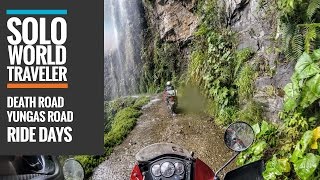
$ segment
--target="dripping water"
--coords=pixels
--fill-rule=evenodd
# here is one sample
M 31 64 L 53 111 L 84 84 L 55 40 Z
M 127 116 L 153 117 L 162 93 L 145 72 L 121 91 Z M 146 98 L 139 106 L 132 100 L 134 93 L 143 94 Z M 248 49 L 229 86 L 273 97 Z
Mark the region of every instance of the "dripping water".
M 104 11 L 105 20 L 104 24 L 104 48 L 105 50 L 104 55 L 105 83 L 105 100 L 110 100 L 120 96 L 132 95 L 138 93 L 139 75 L 140 77 L 142 63 L 140 54 L 142 43 L 142 35 L 144 19 L 143 18 L 143 8 L 141 0 L 105 0 Z

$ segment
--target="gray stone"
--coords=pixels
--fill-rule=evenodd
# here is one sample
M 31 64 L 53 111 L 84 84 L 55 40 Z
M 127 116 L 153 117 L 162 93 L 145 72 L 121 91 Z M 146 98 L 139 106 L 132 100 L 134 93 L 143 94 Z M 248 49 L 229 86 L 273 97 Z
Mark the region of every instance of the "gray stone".
M 278 55 L 273 49 L 275 45 L 273 38 L 277 31 L 276 18 L 276 12 L 273 8 L 272 2 L 266 2 L 265 4 L 261 4 L 261 0 L 223 0 L 225 5 L 225 10 L 228 16 L 226 20 L 233 31 L 237 32 L 239 44 L 237 49 L 241 49 L 249 47 L 256 52 L 256 56 L 251 60 L 256 62 L 259 68 L 258 69 L 260 76 L 255 81 L 255 86 L 256 92 L 254 95 L 254 99 L 264 105 L 265 116 L 267 120 L 275 122 L 279 121 L 278 113 L 282 109 L 283 103 L 283 98 L 277 94 L 277 88 L 283 88 L 289 81 L 292 74 L 291 67 L 290 65 L 283 64 L 278 67 L 275 62 L 277 61 Z M 277 72 L 274 78 L 269 75 L 273 69 Z
M 290 83 L 291 80 L 290 79 L 294 71 L 295 62 L 291 61 L 293 62 L 287 63 L 283 63 L 279 65 L 278 65 L 275 76 L 274 75 L 275 82 L 275 86 L 278 88 L 283 89 L 286 84 Z
M 156 28 L 159 33 L 161 39 L 165 41 L 171 42 L 175 42 L 186 41 L 192 36 L 197 27 L 199 22 L 199 18 L 194 14 L 191 11 L 196 5 L 197 0 L 180 1 L 176 0 L 157 0 L 152 10 L 153 12 L 148 14 L 148 19 L 152 19 L 152 23 Z
M 260 91 L 255 94 L 254 99 L 258 102 L 262 103 L 264 108 L 264 114 L 266 118 L 266 120 L 268 120 L 272 122 L 279 122 L 279 118 L 278 114 L 281 110 L 283 106 L 283 98 L 279 96 L 276 95 L 272 96 L 267 95 L 267 93 L 263 91 Z
M 255 82 L 255 87 L 257 91 L 262 90 L 264 90 L 266 87 L 271 86 L 273 85 L 273 81 L 271 77 L 258 77 Z
M 239 38 L 238 37 L 239 42 L 238 49 L 241 49 L 249 47 L 258 52 L 257 54 L 267 57 L 274 56 L 267 52 L 268 48 L 273 47 L 273 41 L 271 40 L 276 31 L 276 17 L 271 15 L 276 11 L 270 10 L 272 5 L 271 3 L 266 4 L 265 8 L 261 7 L 260 0 L 224 0 L 225 10 L 227 14 L 227 21 L 230 27 L 238 34 Z

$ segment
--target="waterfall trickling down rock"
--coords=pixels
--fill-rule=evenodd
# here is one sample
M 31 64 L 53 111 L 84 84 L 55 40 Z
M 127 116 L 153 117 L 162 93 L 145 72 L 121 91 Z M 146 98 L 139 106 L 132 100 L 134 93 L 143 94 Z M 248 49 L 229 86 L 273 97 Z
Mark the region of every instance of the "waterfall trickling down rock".
M 105 17 L 104 28 L 104 50 L 105 48 L 104 57 L 104 67 L 105 71 L 104 75 L 105 87 L 105 100 L 109 100 L 121 96 L 130 95 L 138 93 L 139 75 L 140 77 L 142 63 L 140 53 L 142 45 L 142 35 L 144 19 L 143 16 L 143 8 L 141 0 L 104 0 L 105 5 L 104 6 Z

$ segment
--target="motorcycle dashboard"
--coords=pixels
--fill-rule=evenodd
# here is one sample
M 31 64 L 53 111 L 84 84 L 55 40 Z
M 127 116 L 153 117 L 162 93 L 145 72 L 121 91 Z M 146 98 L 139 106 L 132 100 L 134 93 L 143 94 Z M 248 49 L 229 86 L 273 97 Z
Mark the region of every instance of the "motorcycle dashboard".
M 145 179 L 148 180 L 183 180 L 190 179 L 191 175 L 191 171 L 193 163 L 193 161 L 177 157 L 171 156 L 166 156 L 159 159 L 157 159 L 149 163 L 148 164 L 147 166 L 143 168 L 145 171 Z

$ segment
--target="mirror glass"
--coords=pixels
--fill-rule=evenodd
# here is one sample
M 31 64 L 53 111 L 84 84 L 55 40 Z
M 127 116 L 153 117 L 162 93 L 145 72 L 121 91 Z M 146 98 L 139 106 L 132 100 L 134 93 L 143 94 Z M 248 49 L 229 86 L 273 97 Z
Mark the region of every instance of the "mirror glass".
M 224 140 L 227 147 L 234 151 L 240 152 L 245 150 L 251 146 L 255 138 L 254 132 L 251 126 L 244 122 L 238 122 L 231 124 L 226 130 L 224 136 Z
M 77 160 L 73 159 L 69 159 L 67 160 L 66 160 L 63 167 L 63 171 L 65 180 L 83 180 L 84 178 L 84 170 L 82 166 Z

